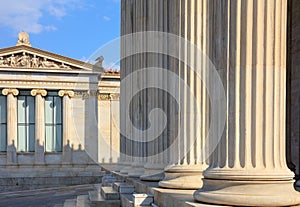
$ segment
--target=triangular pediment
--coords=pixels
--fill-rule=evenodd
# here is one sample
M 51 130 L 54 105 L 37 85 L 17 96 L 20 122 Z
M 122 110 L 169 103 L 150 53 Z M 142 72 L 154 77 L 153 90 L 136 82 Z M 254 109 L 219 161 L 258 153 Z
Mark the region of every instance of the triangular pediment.
M 24 69 L 39 70 L 48 70 L 71 71 L 84 71 L 86 72 L 91 71 L 96 67 L 90 64 L 70 58 L 56 54 L 45 51 L 39 49 L 24 45 L 20 45 L 18 46 L 8 48 L 0 49 L 0 68 Z

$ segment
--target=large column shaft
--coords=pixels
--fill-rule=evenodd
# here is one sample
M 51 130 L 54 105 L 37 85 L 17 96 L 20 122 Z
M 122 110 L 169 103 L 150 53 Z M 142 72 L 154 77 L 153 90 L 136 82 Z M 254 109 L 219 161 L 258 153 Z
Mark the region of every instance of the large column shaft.
M 196 1 L 198 0 L 185 1 L 175 0 L 170 2 L 171 10 L 169 16 L 170 32 L 180 37 L 185 40 L 184 44 L 178 43 L 179 47 L 178 55 L 182 61 L 176 60 L 171 60 L 168 69 L 177 74 L 181 78 L 175 83 L 172 79 L 167 87 L 178 87 L 179 104 L 180 108 L 177 113 L 175 108 L 170 105 L 169 107 L 171 111 L 170 115 L 171 127 L 178 128 L 177 140 L 179 139 L 177 150 L 174 150 L 170 156 L 170 165 L 165 168 L 165 179 L 159 183 L 160 187 L 182 189 L 196 189 L 202 187 L 202 172 L 207 168 L 205 148 L 203 147 L 205 138 L 207 131 L 207 118 L 205 114 L 208 110 L 207 97 L 206 90 L 199 76 L 196 72 L 200 67 L 204 67 L 204 61 L 198 61 L 194 58 L 201 52 L 194 50 L 193 44 L 197 46 L 202 52 L 206 52 L 206 41 L 207 35 L 202 31 L 206 29 L 207 11 L 207 1 Z
M 151 142 L 153 139 L 153 135 L 149 132 L 145 135 L 149 143 L 147 146 L 147 162 L 144 166 L 146 172 L 140 178 L 141 180 L 150 181 L 160 181 L 165 177 L 163 172 L 166 165 L 164 158 L 167 153 L 161 153 L 167 138 L 166 134 L 168 129 L 164 129 L 164 131 L 157 137 L 155 142 Z M 162 123 L 161 117 L 159 113 L 154 113 L 151 115 L 154 121 L 150 121 L 150 114 L 153 109 L 157 108 L 161 110 L 166 114 L 166 109 L 164 106 L 164 102 L 166 99 L 165 95 L 161 89 L 148 88 L 148 89 L 143 91 L 145 97 L 142 102 L 144 102 L 142 111 L 144 114 L 143 121 L 144 119 L 144 129 L 153 128 L 155 132 L 160 131 Z M 144 13 L 145 18 L 143 24 L 143 31 L 159 31 L 161 32 L 166 31 L 167 24 L 163 25 L 167 18 L 166 12 L 164 15 L 164 11 L 166 11 L 168 3 L 165 1 L 156 0 L 154 1 L 144 1 L 145 15 Z M 160 54 L 153 54 L 145 53 L 144 55 L 143 64 L 144 68 L 149 68 L 153 67 L 162 68 L 166 68 L 164 62 L 167 58 Z M 143 77 L 143 85 L 147 85 L 155 79 L 158 83 L 162 83 L 163 73 L 161 72 L 155 74 L 150 71 L 144 73 L 146 77 Z M 161 49 L 164 45 L 157 41 L 156 47 Z M 145 50 L 152 45 L 147 45 L 146 44 L 144 50 Z M 142 42 L 150 42 L 150 44 L 153 44 L 151 40 L 149 41 L 145 40 Z M 164 80 L 166 84 L 166 79 L 164 79 Z
M 36 97 L 35 98 L 35 147 L 35 162 L 38 163 L 44 163 L 45 140 L 45 101 L 44 97 L 47 95 L 47 91 L 42 89 L 34 89 L 31 91 L 31 95 Z
M 60 90 L 57 94 L 61 97 L 63 97 L 63 143 L 62 141 L 63 147 L 63 157 L 62 159 L 63 163 L 71 163 L 72 161 L 72 152 L 70 144 L 70 139 L 72 139 L 73 133 L 72 135 L 71 123 L 73 122 L 72 117 L 72 102 L 71 98 L 75 97 L 74 96 L 74 91 L 68 90 Z
M 16 97 L 19 93 L 20 92 L 16 89 L 2 89 L 2 94 L 7 96 L 7 162 L 10 163 L 16 163 L 17 161 L 16 148 L 17 150 L 17 97 Z
M 132 169 L 128 173 L 129 176 L 134 177 L 139 177 L 144 174 L 144 169 L 145 157 L 145 150 L 143 150 L 143 144 L 136 141 L 144 137 L 141 136 L 142 128 L 142 117 L 141 102 L 143 98 L 143 93 L 141 90 L 136 97 L 130 97 L 132 102 L 132 113 L 130 114 L 132 121 L 131 127 L 135 127 L 140 131 L 137 133 L 132 133 L 132 137 L 128 137 L 134 140 L 133 145 L 133 158 Z M 144 22 L 145 18 L 145 13 L 144 7 L 145 1 L 133 0 L 132 20 L 133 18 L 132 32 L 139 32 L 143 31 Z M 134 73 L 142 68 L 143 58 L 143 54 L 134 54 L 131 58 L 132 62 L 131 63 L 131 67 Z M 139 74 L 133 81 L 132 86 L 132 90 L 136 90 L 140 91 L 140 89 L 142 82 L 142 78 Z M 132 42 L 132 45 L 134 49 L 133 51 L 143 49 L 143 41 L 141 38 L 140 40 Z M 131 129 L 132 131 L 135 129 Z
M 256 1 L 252 0 L 238 1 L 224 1 L 212 0 L 209 7 L 210 11 L 211 38 L 210 42 L 211 58 L 222 78 L 227 96 L 227 121 L 223 135 L 219 144 L 213 155 L 210 167 L 204 174 L 204 187 L 195 193 L 195 199 L 203 202 L 232 205 L 247 206 L 286 206 L 300 203 L 300 195 L 293 190 L 293 174 L 286 165 L 285 152 L 285 127 L 286 55 L 286 20 L 287 0 L 267 1 Z
M 122 152 L 124 159 L 123 163 L 125 166 L 120 172 L 124 174 L 128 174 L 128 173 L 132 168 L 130 165 L 132 164 L 133 158 L 132 143 L 130 139 L 129 140 L 131 130 L 129 126 L 133 124 L 127 122 L 126 119 L 130 112 L 126 107 L 125 104 L 130 97 L 128 95 L 132 87 L 132 83 L 124 85 L 124 80 L 132 71 L 132 57 L 126 57 L 127 51 L 132 49 L 133 46 L 127 41 L 121 41 L 121 54 L 123 58 L 120 63 L 122 68 L 126 68 L 125 70 L 121 70 L 120 96 L 120 120 L 121 135 L 120 133 L 121 141 L 121 146 Z M 122 1 L 122 17 L 124 18 L 124 22 L 121 26 L 122 35 L 129 35 L 132 31 L 133 24 L 131 20 L 132 19 L 133 5 L 133 0 L 128 0 L 126 1 Z

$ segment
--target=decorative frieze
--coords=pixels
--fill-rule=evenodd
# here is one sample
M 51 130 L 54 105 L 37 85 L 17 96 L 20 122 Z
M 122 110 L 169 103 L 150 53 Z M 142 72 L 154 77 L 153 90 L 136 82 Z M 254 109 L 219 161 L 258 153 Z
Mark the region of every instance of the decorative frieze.
M 63 62 L 53 61 L 55 60 L 49 60 L 48 58 L 40 56 L 36 54 L 32 54 L 27 52 L 21 52 L 17 53 L 13 53 L 8 55 L 0 56 L 0 67 L 4 67 L 25 68 L 32 68 L 53 69 L 67 69 L 72 70 L 71 66 L 67 65 Z
M 89 87 L 88 83 L 78 83 L 66 82 L 48 81 L 50 82 L 42 81 L 22 81 L 18 80 L 14 81 L 8 80 L 0 80 L 0 87 L 9 87 L 13 88 L 16 87 L 25 88 L 23 87 L 30 88 L 36 88 L 38 87 L 52 89 L 56 89 L 65 88 L 66 90 L 75 89 L 79 89 L 79 88 L 83 90 L 86 89 L 90 88 Z

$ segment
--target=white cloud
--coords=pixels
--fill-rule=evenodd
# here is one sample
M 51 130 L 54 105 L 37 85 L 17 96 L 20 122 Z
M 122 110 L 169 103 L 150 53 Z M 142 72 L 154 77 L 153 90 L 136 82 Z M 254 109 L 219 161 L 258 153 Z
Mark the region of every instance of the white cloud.
M 44 30 L 47 31 L 55 31 L 58 29 L 56 27 L 52 25 L 47 25 L 49 26 L 44 26 Z
M 66 13 L 65 9 L 55 7 L 52 5 L 51 5 L 48 10 L 49 10 L 49 13 L 53 16 L 60 18 L 66 15 Z
M 45 25 L 40 23 L 40 20 L 45 12 L 56 18 L 61 18 L 67 14 L 68 9 L 72 8 L 79 3 L 80 0 L 19 0 L 0 0 L 1 5 L 0 10 L 0 26 L 8 27 L 16 31 L 20 31 L 23 30 L 30 33 L 39 33 L 43 31 L 56 30 L 56 27 L 52 25 Z
M 106 16 L 105 16 L 102 18 L 106 21 L 110 21 L 112 19 L 110 17 Z

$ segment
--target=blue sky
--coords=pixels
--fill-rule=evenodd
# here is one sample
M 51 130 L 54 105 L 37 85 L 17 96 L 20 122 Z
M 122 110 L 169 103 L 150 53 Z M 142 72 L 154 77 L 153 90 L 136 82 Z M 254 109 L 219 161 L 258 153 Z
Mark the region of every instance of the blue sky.
M 23 30 L 29 33 L 32 46 L 41 49 L 59 54 L 80 60 L 86 61 L 99 47 L 120 36 L 120 0 L 0 0 L 1 5 L 0 10 L 0 48 L 14 46 L 17 41 L 18 32 Z M 106 61 L 107 68 L 111 64 Z M 119 56 L 118 51 L 116 51 L 116 56 Z

